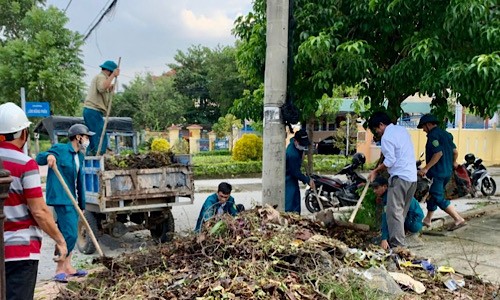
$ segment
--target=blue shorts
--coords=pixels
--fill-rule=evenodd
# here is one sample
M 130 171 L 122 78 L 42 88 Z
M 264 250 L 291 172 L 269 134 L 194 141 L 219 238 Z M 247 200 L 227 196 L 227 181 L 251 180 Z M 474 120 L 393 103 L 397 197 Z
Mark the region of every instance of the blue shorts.
M 78 223 L 79 217 L 74 206 L 60 205 L 54 205 L 53 207 L 57 217 L 56 223 L 66 242 L 67 246 L 68 254 L 74 249 L 77 239 L 78 235 Z
M 444 210 L 450 205 L 450 201 L 445 199 L 445 188 L 451 177 L 434 177 L 431 185 L 429 191 L 430 196 L 427 202 L 427 207 L 428 211 L 436 211 L 438 207 Z

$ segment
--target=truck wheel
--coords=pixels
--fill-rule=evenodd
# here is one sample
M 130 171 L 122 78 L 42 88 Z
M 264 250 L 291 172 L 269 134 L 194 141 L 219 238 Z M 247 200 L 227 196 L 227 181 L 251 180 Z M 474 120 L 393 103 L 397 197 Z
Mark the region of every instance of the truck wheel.
M 128 232 L 128 229 L 126 225 L 121 222 L 117 221 L 112 224 L 112 226 L 110 232 L 113 237 L 118 238 L 122 237 L 124 235 Z
M 161 243 L 165 243 L 170 241 L 174 238 L 173 237 L 175 230 L 174 220 L 173 215 L 171 209 L 169 209 L 164 216 L 164 219 L 157 223 L 154 227 L 150 229 L 151 235 L 156 242 Z
M 84 224 L 84 223 L 80 218 L 78 225 L 78 231 L 77 246 L 80 252 L 86 254 L 91 254 L 95 253 L 96 249 L 89 234 L 88 235 L 88 230 Z M 88 223 L 97 239 L 98 227 L 96 217 L 94 213 L 88 211 L 84 211 L 84 215 Z

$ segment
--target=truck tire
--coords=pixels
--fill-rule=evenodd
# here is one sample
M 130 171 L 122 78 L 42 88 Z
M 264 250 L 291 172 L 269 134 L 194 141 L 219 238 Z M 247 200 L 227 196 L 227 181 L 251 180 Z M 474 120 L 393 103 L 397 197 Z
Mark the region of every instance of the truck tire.
M 88 235 L 88 230 L 84 224 L 84 223 L 80 218 L 78 225 L 78 231 L 77 246 L 80 252 L 86 254 L 91 254 L 95 253 L 96 249 L 89 234 Z M 84 215 L 88 223 L 97 239 L 98 227 L 96 216 L 94 213 L 88 211 L 84 211 Z
M 168 209 L 164 216 L 164 219 L 157 223 L 154 227 L 150 229 L 151 237 L 158 243 L 163 243 L 170 242 L 173 238 L 175 230 L 174 220 L 173 215 L 171 209 Z

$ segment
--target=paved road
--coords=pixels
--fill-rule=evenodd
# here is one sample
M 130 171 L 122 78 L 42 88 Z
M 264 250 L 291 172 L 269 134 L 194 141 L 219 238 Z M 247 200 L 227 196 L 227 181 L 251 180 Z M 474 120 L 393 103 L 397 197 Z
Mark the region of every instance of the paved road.
M 446 265 L 451 266 L 462 273 L 474 275 L 477 274 L 482 278 L 496 283 L 500 282 L 500 211 L 496 211 L 495 213 L 479 218 L 469 220 L 467 226 L 452 232 L 442 232 L 444 235 L 423 235 L 423 239 L 426 245 L 422 250 L 416 250 L 417 254 L 434 258 L 433 262 L 438 265 Z

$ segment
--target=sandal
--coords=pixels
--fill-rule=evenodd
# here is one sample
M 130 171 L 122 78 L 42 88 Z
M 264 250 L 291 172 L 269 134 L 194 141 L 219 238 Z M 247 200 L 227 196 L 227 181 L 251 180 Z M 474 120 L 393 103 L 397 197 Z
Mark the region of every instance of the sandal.
M 453 231 L 463 227 L 467 225 L 468 224 L 464 221 L 458 224 L 454 224 L 448 228 L 448 231 Z
M 56 274 L 53 278 L 53 281 L 63 283 L 68 283 L 68 281 L 67 274 L 65 273 L 60 273 Z
M 75 272 L 77 273 L 73 273 L 69 275 L 71 276 L 76 277 L 83 277 L 89 274 L 88 273 L 88 272 L 84 270 L 79 269 Z

